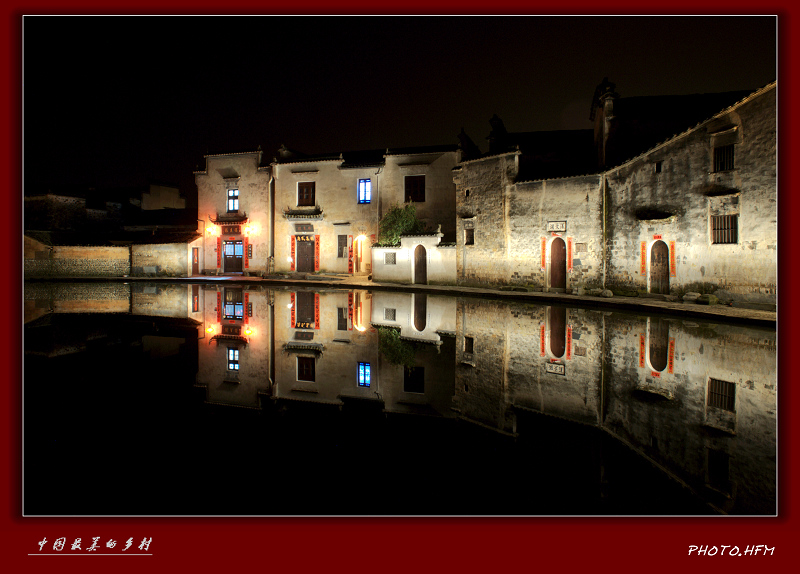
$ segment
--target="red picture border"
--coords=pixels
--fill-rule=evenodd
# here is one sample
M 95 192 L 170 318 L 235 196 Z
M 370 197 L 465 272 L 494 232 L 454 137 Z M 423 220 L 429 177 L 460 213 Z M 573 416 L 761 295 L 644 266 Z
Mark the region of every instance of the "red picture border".
M 762 570 L 779 572 L 794 570 L 798 527 L 796 496 L 792 491 L 798 475 L 796 396 L 792 377 L 782 377 L 779 394 L 779 518 L 317 518 L 22 518 L 21 513 L 21 312 L 14 302 L 21 302 L 21 281 L 7 280 L 1 284 L 10 319 L 4 331 L 2 350 L 5 356 L 3 442 L 1 561 L 9 572 L 134 572 L 183 570 L 188 572 L 255 571 L 485 572 L 506 571 L 528 572 L 543 569 L 629 572 L 651 570 L 680 572 L 719 569 L 728 572 Z M 226 6 L 203 1 L 159 2 L 148 0 L 118 5 L 92 0 L 72 6 L 55 2 L 20 2 L 15 6 L 13 0 L 4 7 L 3 31 L 4 127 L 5 224 L 2 228 L 10 267 L 21 266 L 21 22 L 22 14 L 135 13 L 312 13 L 329 13 L 332 5 L 323 2 L 281 3 L 272 8 L 263 2 L 241 0 Z M 779 202 L 783 221 L 798 208 L 791 165 L 798 126 L 792 103 L 796 84 L 798 29 L 796 12 L 788 0 L 764 4 L 713 1 L 701 4 L 680 0 L 659 8 L 647 5 L 646 13 L 700 14 L 778 14 L 779 22 Z M 416 1 L 378 5 L 348 0 L 335 4 L 337 12 L 376 14 L 552 13 L 593 14 L 601 5 L 569 2 L 539 7 L 532 2 L 468 3 Z M 94 537 L 119 540 L 152 538 L 149 557 L 35 557 L 40 539 L 61 537 L 89 541 Z M 792 291 L 781 291 L 779 324 L 780 372 L 789 375 L 785 367 L 795 339 L 791 326 L 797 309 Z M 688 556 L 690 545 L 759 545 L 776 548 L 770 557 Z M 796 271 L 785 248 L 780 253 L 780 287 L 792 289 Z M 640 3 L 616 1 L 613 7 L 602 5 L 605 14 L 645 13 Z M 789 232 L 779 227 L 780 245 L 788 246 Z M 380 477 L 374 477 L 376 494 L 381 496 Z M 265 491 L 269 484 L 240 486 Z

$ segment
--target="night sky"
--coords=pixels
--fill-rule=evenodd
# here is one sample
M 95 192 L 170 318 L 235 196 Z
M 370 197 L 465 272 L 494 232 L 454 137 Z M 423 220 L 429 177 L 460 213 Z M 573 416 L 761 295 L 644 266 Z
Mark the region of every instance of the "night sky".
M 269 159 L 281 144 L 309 153 L 455 143 L 461 127 L 484 152 L 491 114 L 499 114 L 510 132 L 588 128 L 591 99 L 597 84 L 607 75 L 622 97 L 699 93 L 758 88 L 776 79 L 776 20 L 772 17 L 185 17 L 68 17 L 25 17 L 23 24 L 23 154 L 26 194 L 42 186 L 80 185 L 101 187 L 145 185 L 149 182 L 177 183 L 185 193 L 194 193 L 193 170 L 203 167 L 203 154 L 263 149 Z

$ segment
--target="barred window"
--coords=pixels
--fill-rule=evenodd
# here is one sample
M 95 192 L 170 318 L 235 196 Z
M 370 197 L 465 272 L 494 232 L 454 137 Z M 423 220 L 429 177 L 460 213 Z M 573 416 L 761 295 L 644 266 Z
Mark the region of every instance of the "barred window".
M 718 408 L 732 412 L 735 412 L 735 383 L 710 378 L 708 385 L 708 406 Z
M 395 265 L 396 263 L 396 253 L 394 252 L 388 252 L 384 254 L 384 264 L 389 265 Z
M 347 235 L 337 235 L 338 240 L 337 257 L 340 258 L 344 258 L 348 256 L 347 239 Z
M 734 169 L 734 144 L 727 145 L 714 148 L 714 171 L 717 172 L 732 170 Z
M 344 331 L 348 330 L 348 309 L 344 307 L 337 307 L 337 330 Z
M 384 320 L 391 321 L 395 321 L 396 319 L 396 309 L 392 308 L 385 308 L 384 311 Z
M 711 234 L 712 244 L 734 244 L 738 243 L 738 215 L 721 215 L 719 216 L 711 216 Z

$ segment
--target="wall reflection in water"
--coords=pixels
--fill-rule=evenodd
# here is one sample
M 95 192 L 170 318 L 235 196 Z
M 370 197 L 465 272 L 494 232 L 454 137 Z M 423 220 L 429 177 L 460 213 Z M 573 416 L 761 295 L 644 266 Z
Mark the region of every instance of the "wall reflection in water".
M 391 497 L 397 503 L 327 505 L 321 496 L 298 507 L 279 507 L 278 514 L 600 514 L 683 513 L 775 514 L 776 510 L 776 339 L 774 330 L 552 306 L 384 291 L 315 290 L 228 284 L 30 284 L 25 289 L 26 474 L 46 473 L 64 453 L 53 446 L 56 427 L 77 440 L 122 419 L 129 427 L 118 440 L 142 433 L 155 444 L 201 428 L 208 429 L 207 448 L 220 450 L 228 466 L 206 461 L 212 476 L 236 475 L 257 443 L 276 467 L 259 466 L 257 474 L 271 486 L 290 476 L 296 486 L 316 492 L 333 458 L 346 459 L 348 468 L 369 483 L 399 476 L 400 490 L 415 494 Z M 119 513 L 268 513 L 277 506 L 253 504 L 231 492 L 210 506 L 176 493 L 166 511 L 146 502 Z M 695 501 L 675 508 L 630 501 L 615 505 L 623 489 L 656 502 L 669 487 Z M 179 457 L 192 475 L 198 466 L 191 461 L 208 455 L 188 442 L 182 449 L 156 449 L 155 465 Z M 463 492 L 480 488 L 480 481 L 521 484 L 512 497 L 471 498 Z M 453 487 L 454 501 L 414 506 L 442 480 L 474 484 Z M 30 513 L 57 514 L 61 507 L 30 483 Z M 430 454 L 416 453 L 422 469 L 390 462 L 404 446 L 427 443 Z M 151 413 L 149 428 L 128 408 L 109 416 L 108 400 L 134 404 Z M 538 474 L 550 474 L 563 484 L 564 493 L 539 492 Z M 83 386 L 54 384 L 54 372 L 67 372 Z M 123 364 L 131 366 L 113 378 L 139 388 L 109 384 L 107 374 Z M 484 445 L 481 469 L 473 464 L 479 443 Z M 575 488 L 569 504 L 552 500 Z M 153 402 L 164 406 L 163 417 L 152 417 Z M 71 404 L 68 414 L 57 406 Z

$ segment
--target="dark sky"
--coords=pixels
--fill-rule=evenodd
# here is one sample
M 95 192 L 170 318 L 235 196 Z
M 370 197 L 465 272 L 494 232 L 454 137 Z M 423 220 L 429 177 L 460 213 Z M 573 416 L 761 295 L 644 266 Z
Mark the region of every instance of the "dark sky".
M 125 186 L 157 181 L 175 183 L 191 194 L 196 166 L 203 167 L 203 154 L 255 150 L 260 144 L 269 158 L 281 143 L 308 153 L 455 143 L 461 126 L 485 152 L 490 116 L 498 113 L 510 131 L 590 128 L 589 109 L 595 86 L 607 75 L 622 96 L 685 94 L 759 88 L 776 78 L 776 19 L 770 17 L 211 17 L 25 17 L 23 24 L 23 160 L 26 187 L 62 185 Z

